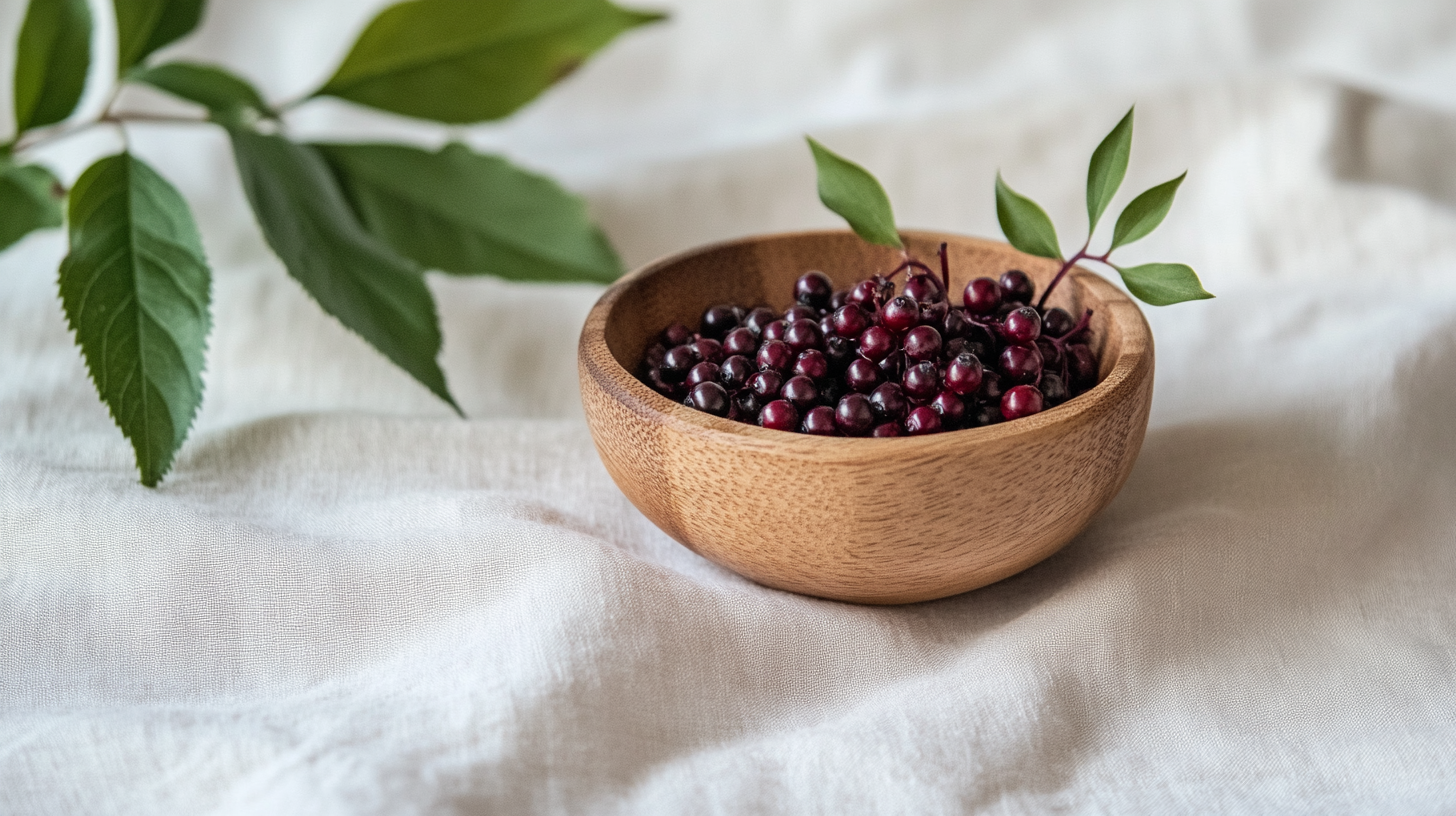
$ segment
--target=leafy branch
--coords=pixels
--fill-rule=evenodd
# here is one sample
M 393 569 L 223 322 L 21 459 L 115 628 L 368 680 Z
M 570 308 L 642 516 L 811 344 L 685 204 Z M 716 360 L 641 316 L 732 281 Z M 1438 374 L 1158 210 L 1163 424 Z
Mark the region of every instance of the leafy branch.
M 219 126 L 228 133 L 245 193 L 265 239 L 289 272 L 322 308 L 459 412 L 437 359 L 442 341 L 435 304 L 423 277 L 427 268 L 459 275 L 487 274 L 521 280 L 610 281 L 622 272 L 620 260 L 579 199 L 547 178 L 456 143 L 434 152 L 393 144 L 306 144 L 288 139 L 286 114 L 318 96 L 330 96 L 391 113 L 458 125 L 500 119 L 518 110 L 623 32 L 663 16 L 624 9 L 606 0 L 407 0 L 385 9 L 364 30 L 331 78 L 309 96 L 271 105 L 250 82 L 218 66 L 188 62 L 150 63 L 151 54 L 191 33 L 203 17 L 205 0 L 114 0 L 118 56 L 110 95 L 98 116 L 73 121 L 90 66 L 93 22 L 87 0 L 30 0 L 18 38 L 14 80 L 16 133 L 0 146 L 0 252 L 35 231 L 69 224 L 69 253 L 61 264 L 61 302 L 101 398 L 134 449 L 142 483 L 154 487 L 167 474 L 202 401 L 202 372 L 210 323 L 211 272 L 186 201 L 158 172 L 126 150 L 93 163 L 69 193 L 49 169 L 24 159 L 34 148 L 98 127 L 125 128 L 136 122 Z M 201 107 L 205 115 L 194 117 L 116 110 L 117 92 L 123 84 L 145 85 Z
M 1144 302 L 1159 306 L 1214 297 L 1203 288 L 1194 270 L 1185 264 L 1154 263 L 1122 268 L 1108 260 L 1113 250 L 1149 235 L 1165 218 L 1186 172 L 1171 180 L 1152 187 L 1134 198 L 1118 217 L 1110 247 L 1100 255 L 1089 253 L 1091 239 L 1101 218 L 1124 179 L 1130 155 L 1134 110 L 1130 109 L 1094 151 L 1089 164 L 1086 194 L 1089 224 L 1087 241 L 1070 257 L 1063 259 L 1053 224 L 1041 206 L 1011 189 L 997 173 L 996 196 L 998 222 L 1011 245 L 1028 254 L 1060 260 L 1063 264 L 1038 301 L 1038 307 L 1044 306 L 1050 293 L 1079 260 L 1092 260 L 1116 269 L 1130 292 Z
M 1118 217 L 1109 248 L 1099 255 L 1089 252 L 1092 235 L 1124 179 L 1129 161 L 1134 114 L 1131 108 L 1095 149 L 1089 164 L 1086 196 L 1089 222 L 1088 239 L 1069 257 L 1063 258 L 1055 227 L 1046 212 L 1032 200 L 1013 191 L 998 174 L 995 181 L 995 198 L 998 221 L 1009 243 L 1024 253 L 1061 261 L 1060 268 L 1039 299 L 1036 307 L 1043 308 L 1050 293 L 1080 260 L 1096 261 L 1116 270 L 1131 293 L 1148 304 L 1160 306 L 1213 297 L 1202 286 L 1194 270 L 1183 263 L 1153 263 L 1121 268 L 1109 260 L 1112 251 L 1147 236 L 1164 220 L 1187 173 L 1148 189 L 1133 199 Z M 807 137 L 816 164 L 821 202 L 842 217 L 857 234 L 869 242 L 902 249 L 888 197 L 879 182 L 866 170 Z M 906 264 L 918 264 L 907 255 Z

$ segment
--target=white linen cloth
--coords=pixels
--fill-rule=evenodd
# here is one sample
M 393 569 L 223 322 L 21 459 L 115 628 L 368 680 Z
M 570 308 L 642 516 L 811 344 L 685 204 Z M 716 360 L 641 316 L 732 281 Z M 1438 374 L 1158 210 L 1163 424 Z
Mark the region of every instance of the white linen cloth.
M 1023 574 L 957 598 L 893 609 L 842 605 L 761 588 L 695 556 L 652 527 L 618 492 L 595 456 L 576 392 L 575 334 L 600 288 L 432 278 L 446 330 L 445 369 L 469 420 L 461 420 L 310 303 L 258 238 L 216 131 L 135 126 L 133 148 L 185 191 L 199 219 L 216 279 L 204 409 L 171 475 L 157 491 L 138 486 L 129 448 L 97 400 L 53 294 L 63 235 L 37 235 L 0 257 L 0 814 L 989 813 L 1451 813 L 1456 808 L 1456 30 L 1451 2 L 962 2 L 958 0 L 682 0 L 669 24 L 631 34 L 509 123 L 454 132 L 317 102 L 291 123 L 304 136 L 389 136 L 436 144 L 451 133 L 555 174 L 588 197 L 629 264 L 733 235 L 836 225 L 816 200 L 804 131 L 868 165 L 887 185 L 902 225 L 995 236 L 993 173 L 1047 205 L 1068 247 L 1082 239 L 1085 160 L 1130 103 L 1139 103 L 1131 168 L 1117 207 L 1146 186 L 1191 169 L 1166 225 L 1123 259 L 1189 261 L 1219 299 L 1147 311 L 1157 338 L 1158 371 L 1152 423 L 1136 470 L 1116 501 L 1066 550 Z M 379 4 L 335 0 L 213 0 L 200 35 L 171 53 L 223 62 L 282 100 L 315 87 Z M 70 177 L 114 142 L 102 133 L 39 154 Z M 22 2 L 0 7 L 0 65 L 10 65 Z M 144 92 L 127 93 L 135 109 L 166 103 Z

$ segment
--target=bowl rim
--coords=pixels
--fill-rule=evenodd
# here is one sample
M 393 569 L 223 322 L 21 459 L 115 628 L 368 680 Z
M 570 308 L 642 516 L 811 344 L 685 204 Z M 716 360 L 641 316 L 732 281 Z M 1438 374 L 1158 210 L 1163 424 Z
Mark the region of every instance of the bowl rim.
M 1152 332 L 1139 306 L 1104 277 L 1076 265 L 1067 276 L 1106 302 L 1108 319 L 1118 322 L 1123 334 L 1117 363 L 1097 385 L 1063 404 L 1031 416 L 988 426 L 927 435 L 886 438 L 821 436 L 768 429 L 692 409 L 657 393 L 619 362 L 607 346 L 605 332 L 608 317 L 621 298 L 641 280 L 691 258 L 730 247 L 767 240 L 853 235 L 847 228 L 758 234 L 704 244 L 656 259 L 629 272 L 609 286 L 590 311 L 583 326 L 578 348 L 580 366 L 601 388 L 641 418 L 675 431 L 719 444 L 829 462 L 856 461 L 893 452 L 907 455 L 944 454 L 948 442 L 980 445 L 1022 441 L 1059 427 L 1074 425 L 1084 415 L 1113 407 L 1138 383 L 1134 380 L 1152 354 Z M 950 239 L 993 245 L 1017 251 L 1006 242 L 962 234 L 923 230 L 900 230 L 903 236 L 937 242 Z M 1048 261 L 1028 255 L 1031 261 Z

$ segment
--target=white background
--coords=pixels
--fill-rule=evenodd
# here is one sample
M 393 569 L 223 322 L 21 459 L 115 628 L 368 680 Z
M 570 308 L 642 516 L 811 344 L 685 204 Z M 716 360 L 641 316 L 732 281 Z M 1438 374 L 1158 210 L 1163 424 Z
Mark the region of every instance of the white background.
M 220 134 L 205 128 L 134 127 L 132 146 L 189 197 L 216 275 L 205 406 L 170 478 L 155 492 L 137 486 L 130 449 L 97 400 L 53 294 L 63 235 L 36 234 L 0 257 L 0 813 L 593 813 L 1452 812 L 1456 801 L 1456 80 L 1456 5 L 1444 2 L 967 2 L 963 0 L 701 0 L 667 3 L 672 22 L 631 33 L 508 123 L 451 131 L 322 101 L 300 109 L 289 124 L 298 137 L 393 138 L 434 145 L 453 135 L 551 173 L 586 196 L 629 266 L 710 240 L 836 224 L 816 200 L 804 132 L 865 163 L 886 183 L 902 225 L 995 236 L 994 172 L 1047 206 L 1068 245 L 1084 237 L 1083 172 L 1092 148 L 1132 102 L 1138 105 L 1131 169 L 1114 211 L 1144 187 L 1190 170 L 1167 223 L 1123 258 L 1191 262 L 1219 299 L 1147 311 L 1158 341 L 1157 389 L 1149 434 L 1132 480 L 1089 530 L 1048 562 L 993 587 L 948 600 L 888 610 L 840 605 L 759 588 L 690 554 L 647 523 L 614 488 L 593 451 L 576 392 L 575 334 L 600 288 L 432 279 L 447 337 L 443 361 L 465 422 L 316 308 L 257 237 Z M 213 0 L 200 33 L 162 55 L 219 61 L 283 101 L 318 86 L 380 4 L 322 0 Z M 102 132 L 36 153 L 69 180 L 117 142 Z M 10 65 L 23 3 L 0 5 L 0 66 Z M 123 98 L 131 109 L 184 110 L 139 90 Z

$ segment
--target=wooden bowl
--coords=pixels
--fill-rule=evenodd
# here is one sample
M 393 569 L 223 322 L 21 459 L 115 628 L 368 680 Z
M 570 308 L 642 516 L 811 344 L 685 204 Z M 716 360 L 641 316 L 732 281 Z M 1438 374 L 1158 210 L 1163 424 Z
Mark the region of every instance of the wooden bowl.
M 634 376 L 645 349 L 662 329 L 676 320 L 694 327 L 705 308 L 718 303 L 788 307 L 795 278 L 811 268 L 826 272 L 840 289 L 899 262 L 898 251 L 868 244 L 849 232 L 828 231 L 753 237 L 699 248 L 643 266 L 612 285 L 589 313 L 579 343 L 579 374 L 585 411 L 600 457 L 620 489 L 656 525 L 694 552 L 764 585 L 830 599 L 873 604 L 897 604 L 945 597 L 996 582 L 1047 558 L 1083 530 L 1125 483 L 1142 443 L 1151 403 L 1154 364 L 1151 332 L 1139 308 L 1117 288 L 1091 272 L 1075 268 L 1051 299 L 1074 315 L 1092 307 L 1092 343 L 1101 360 L 1098 386 L 1060 406 L 1014 422 L 920 437 L 836 438 L 768 430 L 699 412 L 658 394 Z M 954 293 L 969 280 L 1019 267 L 1043 289 L 1059 266 L 1056 262 L 1025 255 L 1000 242 L 929 232 L 908 232 L 906 245 L 915 256 L 932 262 L 940 242 L 948 242 Z

